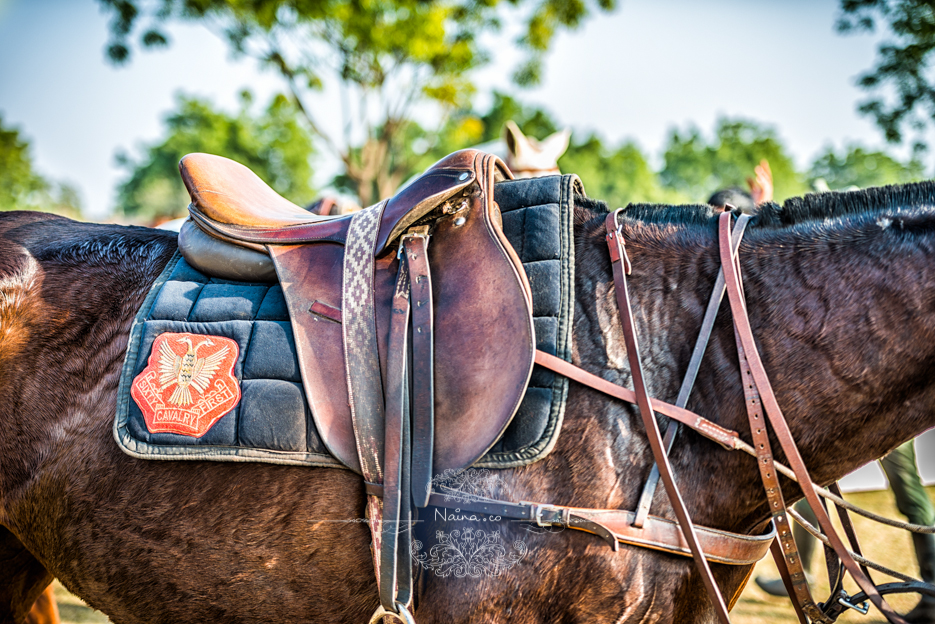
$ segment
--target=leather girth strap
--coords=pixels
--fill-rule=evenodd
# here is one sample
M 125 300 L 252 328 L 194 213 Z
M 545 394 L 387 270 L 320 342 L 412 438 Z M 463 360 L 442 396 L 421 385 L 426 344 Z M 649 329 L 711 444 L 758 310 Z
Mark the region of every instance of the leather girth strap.
M 723 213 L 719 219 L 719 238 L 721 259 L 727 282 L 727 290 L 737 339 L 748 364 L 742 368 L 747 370 L 751 384 L 745 380 L 745 386 L 753 385 L 757 390 L 767 417 L 809 504 L 825 534 L 847 570 L 873 603 L 889 621 L 898 624 L 905 624 L 905 620 L 892 609 L 851 556 L 834 529 L 827 513 L 812 486 L 812 481 L 773 392 L 755 344 L 752 331 L 746 311 L 738 268 L 739 262 L 737 254 L 732 251 L 730 245 L 731 213 Z M 783 518 L 788 515 L 780 496 L 770 499 L 771 510 L 776 513 L 774 503 L 781 508 Z M 781 566 L 797 555 L 784 553 L 777 561 Z M 786 541 L 781 540 L 777 548 L 784 549 L 793 541 L 790 536 Z M 785 575 L 796 590 L 796 581 L 786 569 Z M 819 616 L 815 613 L 815 619 L 821 622 L 833 620 Z M 765 419 L 759 418 L 760 426 L 765 431 Z M 803 605 L 801 611 L 812 611 L 807 605 Z M 798 592 L 791 592 L 791 596 L 797 596 Z M 761 470 L 764 462 L 760 458 Z M 775 486 L 778 492 L 778 480 Z M 758 441 L 757 450 L 761 447 Z

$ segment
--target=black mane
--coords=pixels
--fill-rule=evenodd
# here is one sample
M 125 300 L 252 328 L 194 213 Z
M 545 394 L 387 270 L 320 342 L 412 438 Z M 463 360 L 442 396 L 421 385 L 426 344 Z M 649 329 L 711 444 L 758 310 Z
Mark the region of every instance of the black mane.
M 763 228 L 780 228 L 810 221 L 889 210 L 916 208 L 926 206 L 935 207 L 935 182 L 927 181 L 917 183 L 876 187 L 855 191 L 842 191 L 808 194 L 802 197 L 789 198 L 781 205 L 770 203 L 761 206 L 751 226 Z M 673 205 L 637 203 L 628 205 L 623 213 L 627 218 L 652 224 L 697 225 L 710 225 L 717 214 L 711 206 L 703 204 Z M 575 202 L 600 214 L 607 211 L 607 205 L 603 202 L 588 198 L 578 197 Z
M 857 191 L 814 193 L 787 199 L 781 207 L 771 202 L 760 209 L 756 223 L 761 227 L 782 227 L 812 220 L 888 210 L 915 208 L 925 206 L 935 206 L 935 182 L 927 181 L 917 183 L 869 188 Z

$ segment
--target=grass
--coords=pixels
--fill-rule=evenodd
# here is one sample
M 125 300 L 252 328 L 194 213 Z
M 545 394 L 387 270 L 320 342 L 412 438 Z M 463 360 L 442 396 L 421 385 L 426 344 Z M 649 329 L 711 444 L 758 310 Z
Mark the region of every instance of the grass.
M 61 620 L 63 624 L 106 624 L 110 622 L 108 618 L 103 614 L 89 607 L 77 597 L 72 594 L 60 584 L 58 580 L 53 581 L 54 594 L 58 605 Z
M 919 573 L 910 533 L 876 523 L 851 513 L 863 552 L 870 560 L 917 578 Z M 763 624 L 781 622 L 798 622 L 789 599 L 769 596 L 753 583 L 753 578 L 759 575 L 777 579 L 778 573 L 770 555 L 757 564 L 751 579 L 731 614 L 733 624 Z M 897 510 L 891 489 L 869 492 L 846 494 L 847 499 L 859 506 L 887 517 L 905 520 Z M 821 550 L 817 550 L 810 571 L 817 581 L 816 586 L 812 588 L 813 597 L 817 602 L 828 599 L 828 582 Z M 866 616 L 849 609 L 837 621 L 841 623 L 886 624 L 885 619 L 873 606 Z M 886 600 L 900 613 L 908 612 L 918 601 L 917 594 L 889 595 Z M 871 571 L 874 582 L 881 583 L 897 580 Z M 848 576 L 845 587 L 849 594 L 857 593 L 856 586 Z M 930 498 L 935 499 L 935 485 L 927 488 Z
M 878 563 L 917 577 L 918 570 L 910 535 L 905 532 L 873 522 L 852 514 L 855 526 L 864 554 Z M 770 624 L 782 622 L 798 622 L 789 599 L 769 596 L 757 587 L 752 579 L 759 575 L 771 578 L 779 577 L 771 556 L 758 563 L 748 584 L 731 614 L 732 624 Z M 88 607 L 79 599 L 71 594 L 56 581 L 55 591 L 63 624 L 104 624 L 109 622 L 106 616 Z M 888 517 L 903 519 L 896 508 L 891 490 L 869 492 L 846 494 L 847 499 L 862 507 Z M 828 586 L 822 553 L 818 550 L 814 559 L 812 572 L 817 581 L 812 593 L 817 602 L 828 598 Z M 866 617 L 855 611 L 847 611 L 837 621 L 841 623 L 886 624 L 886 620 L 873 607 Z M 888 596 L 889 603 L 902 614 L 910 610 L 919 599 L 915 594 Z M 872 578 L 879 583 L 891 580 L 875 572 Z M 846 586 L 849 593 L 856 593 L 854 582 L 848 579 Z M 927 488 L 930 497 L 935 499 L 935 485 Z

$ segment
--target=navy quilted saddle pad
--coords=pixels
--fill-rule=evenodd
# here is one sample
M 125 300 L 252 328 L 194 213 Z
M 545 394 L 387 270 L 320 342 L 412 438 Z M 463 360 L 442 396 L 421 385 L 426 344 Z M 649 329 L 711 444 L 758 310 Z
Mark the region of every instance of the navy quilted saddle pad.
M 140 458 L 171 460 L 255 461 L 288 464 L 341 467 L 329 454 L 319 437 L 303 391 L 289 316 L 280 286 L 219 280 L 196 271 L 177 253 L 157 280 L 135 319 L 121 378 L 114 429 L 115 438 L 125 452 Z M 534 324 L 538 349 L 570 359 L 572 315 L 574 306 L 574 261 L 573 218 L 575 194 L 584 194 L 577 176 L 568 175 L 504 182 L 496 185 L 496 199 L 502 212 L 504 232 L 521 259 L 532 287 Z M 150 431 L 138 402 L 131 395 L 131 385 L 161 348 L 158 337 L 166 332 L 221 336 L 236 343 L 231 373 L 241 391 L 238 403 L 200 436 Z M 536 366 L 521 406 L 502 437 L 476 465 L 493 469 L 529 464 L 545 456 L 556 443 L 567 398 L 568 380 Z

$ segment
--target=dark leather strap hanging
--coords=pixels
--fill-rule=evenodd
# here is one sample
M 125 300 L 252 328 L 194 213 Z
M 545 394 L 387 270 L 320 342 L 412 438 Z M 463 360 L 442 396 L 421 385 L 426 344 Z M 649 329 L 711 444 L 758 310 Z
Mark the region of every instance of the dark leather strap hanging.
M 403 245 L 406 263 L 409 267 L 412 315 L 412 457 L 412 498 L 416 507 L 424 507 L 428 504 L 433 474 L 434 416 L 434 312 L 431 275 L 428 259 L 428 227 L 413 228 L 414 235 L 404 238 Z
M 613 269 L 615 293 L 618 306 L 618 311 L 623 329 L 628 359 L 641 417 L 669 499 L 675 511 L 681 529 L 721 623 L 726 624 L 730 622 L 727 607 L 698 542 L 698 538 L 674 479 L 644 379 L 638 348 L 637 336 L 627 289 L 626 275 L 631 269 L 620 233 L 618 217 L 622 209 L 618 209 L 607 216 L 605 221 L 606 237 Z
M 760 395 L 765 412 L 807 500 L 822 528 L 840 558 L 856 582 L 889 621 L 899 624 L 906 624 L 904 619 L 892 609 L 847 551 L 834 529 L 828 516 L 812 486 L 812 482 L 777 401 L 759 356 L 746 312 L 740 279 L 737 270 L 738 262 L 730 247 L 730 235 L 731 213 L 723 213 L 719 218 L 719 235 L 721 259 L 727 282 L 727 290 L 737 336 L 748 361 L 750 376 Z M 784 509 L 783 516 L 788 515 Z
M 412 565 L 409 554 L 413 503 L 423 507 L 427 504 L 431 487 L 433 429 L 434 425 L 432 351 L 433 347 L 431 282 L 427 255 L 428 225 L 411 228 L 400 242 L 398 274 L 392 304 L 387 357 L 384 458 L 383 506 L 382 528 L 379 540 L 375 539 L 381 609 L 390 616 L 405 620 L 413 598 Z M 415 440 L 411 440 L 413 427 L 421 428 L 421 435 Z
M 687 369 L 675 403 L 677 407 L 683 408 L 686 406 L 708 344 L 726 288 L 723 269 L 719 269 L 708 303 Z M 633 525 L 641 528 L 649 514 L 659 478 L 659 467 L 654 463 L 653 467 L 643 489 Z M 751 216 L 742 214 L 738 219 L 732 234 L 732 245 L 735 250 L 742 239 L 745 228 Z M 672 446 L 679 430 L 679 422 L 672 420 L 665 431 L 664 444 L 667 453 L 671 452 Z

